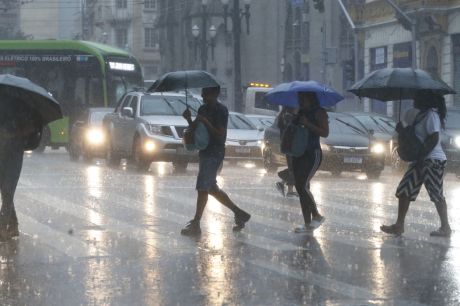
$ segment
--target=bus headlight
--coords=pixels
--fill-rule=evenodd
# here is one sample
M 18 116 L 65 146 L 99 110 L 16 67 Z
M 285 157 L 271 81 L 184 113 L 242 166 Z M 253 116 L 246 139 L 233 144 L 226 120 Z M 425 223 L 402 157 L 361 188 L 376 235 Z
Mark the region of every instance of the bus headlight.
M 380 143 L 375 143 L 377 144 L 372 145 L 371 150 L 372 153 L 377 154 L 383 154 L 385 151 L 385 147 L 384 145 Z
M 144 148 L 145 152 L 149 153 L 153 153 L 151 152 L 155 151 L 156 147 L 155 143 L 153 141 L 149 140 L 146 140 L 144 144 Z
M 90 144 L 95 145 L 99 145 L 105 142 L 105 137 L 104 132 L 100 129 L 91 129 L 87 132 L 86 137 L 87 140 Z

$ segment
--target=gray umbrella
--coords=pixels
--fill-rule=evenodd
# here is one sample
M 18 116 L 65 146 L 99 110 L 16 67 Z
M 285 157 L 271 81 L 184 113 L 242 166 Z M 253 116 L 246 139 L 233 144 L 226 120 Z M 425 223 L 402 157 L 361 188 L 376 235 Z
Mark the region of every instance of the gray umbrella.
M 205 71 L 178 71 L 176 72 L 171 72 L 164 75 L 151 86 L 148 90 L 150 92 L 162 92 L 173 91 L 186 90 L 190 88 L 199 88 L 216 87 L 220 85 L 214 76 Z
M 13 101 L 20 101 L 37 112 L 40 117 L 43 124 L 44 125 L 63 117 L 59 103 L 48 93 L 48 91 L 25 78 L 7 74 L 4 74 L 0 76 L 0 99 L 4 98 Z
M 453 94 L 457 93 L 441 80 L 434 78 L 427 72 L 421 69 L 403 68 L 386 68 L 374 71 L 352 86 L 349 91 L 360 97 L 366 97 L 383 101 L 391 101 L 409 99 L 413 99 L 418 91 L 430 91 L 440 95 Z

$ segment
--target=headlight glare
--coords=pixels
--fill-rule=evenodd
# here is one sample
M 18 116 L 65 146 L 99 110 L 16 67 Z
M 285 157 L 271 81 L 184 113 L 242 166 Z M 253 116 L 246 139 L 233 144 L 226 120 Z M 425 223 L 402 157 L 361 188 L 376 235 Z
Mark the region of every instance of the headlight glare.
M 330 149 L 331 149 L 329 145 L 321 143 L 321 145 L 320 145 L 322 150 L 325 151 L 330 151 Z
M 457 148 L 460 148 L 460 136 L 458 136 L 454 138 L 454 143 Z
M 153 141 L 149 140 L 147 140 L 146 142 L 145 140 L 144 146 L 144 150 L 149 153 L 153 152 L 154 150 L 155 152 L 156 147 L 155 143 Z
M 100 129 L 91 129 L 87 131 L 86 137 L 87 141 L 91 144 L 96 145 L 102 144 L 105 140 L 105 136 L 103 131 Z
M 385 151 L 385 146 L 383 144 L 379 143 L 372 145 L 371 150 L 372 153 L 377 154 L 383 154 Z

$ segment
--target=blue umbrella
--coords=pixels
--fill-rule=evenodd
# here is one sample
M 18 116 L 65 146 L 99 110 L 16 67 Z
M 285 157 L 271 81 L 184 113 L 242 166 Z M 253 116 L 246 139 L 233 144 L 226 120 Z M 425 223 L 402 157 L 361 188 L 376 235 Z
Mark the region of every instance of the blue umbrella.
M 265 96 L 268 102 L 272 104 L 293 107 L 298 107 L 298 92 L 314 92 L 316 95 L 322 107 L 331 107 L 335 105 L 339 102 L 344 99 L 344 97 L 332 89 L 322 84 L 315 81 L 295 81 L 293 82 L 280 84 L 268 92 Z

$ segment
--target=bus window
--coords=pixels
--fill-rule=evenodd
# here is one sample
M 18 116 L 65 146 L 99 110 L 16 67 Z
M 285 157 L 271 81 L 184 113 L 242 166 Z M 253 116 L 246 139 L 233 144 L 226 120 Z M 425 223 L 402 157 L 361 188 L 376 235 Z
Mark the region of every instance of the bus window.
M 98 78 L 93 78 L 90 80 L 89 87 L 89 100 L 88 102 L 91 107 L 99 107 L 104 106 L 104 103 L 102 91 L 102 83 L 100 79 Z
M 81 106 L 85 105 L 86 96 L 85 98 L 86 92 L 86 82 L 85 78 L 80 77 L 76 79 L 75 84 L 75 96 L 74 94 L 75 100 L 75 104 Z
M 270 110 L 274 111 L 278 111 L 279 109 L 280 108 L 276 105 L 270 104 L 266 101 L 265 96 L 266 93 L 264 92 L 256 92 L 255 95 L 255 105 L 254 103 L 255 108 Z

